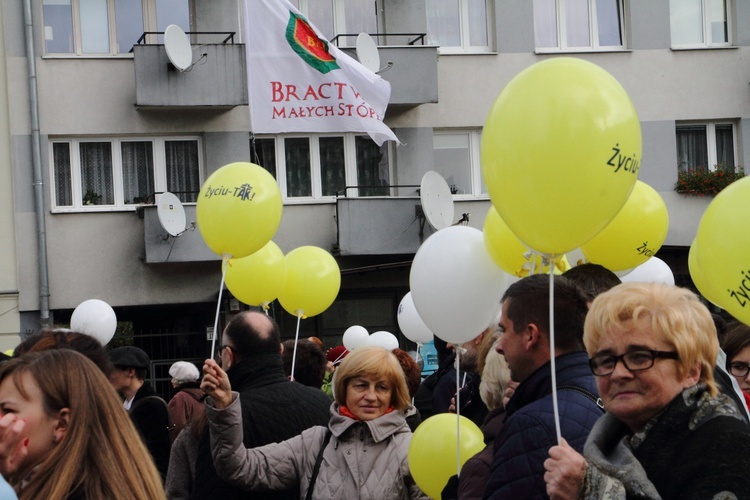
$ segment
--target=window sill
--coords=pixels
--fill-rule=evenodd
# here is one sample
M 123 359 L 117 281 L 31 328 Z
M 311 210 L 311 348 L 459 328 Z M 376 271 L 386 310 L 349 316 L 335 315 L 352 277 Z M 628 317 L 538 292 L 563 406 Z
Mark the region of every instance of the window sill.
M 456 55 L 460 56 L 471 55 L 496 55 L 499 53 L 495 51 L 477 49 L 477 50 L 466 49 L 464 50 L 457 48 L 438 48 L 438 54 L 441 56 L 452 56 Z
M 569 48 L 563 49 L 553 48 L 535 49 L 535 54 L 540 55 L 549 55 L 572 54 L 606 53 L 631 53 L 633 49 L 623 48 L 595 48 L 588 47 L 584 48 Z
M 705 45 L 701 46 L 685 46 L 681 47 L 679 46 L 675 46 L 671 47 L 671 50 L 677 52 L 691 51 L 718 50 L 725 50 L 738 49 L 739 47 L 735 45 L 727 46 L 708 46 Z
M 50 209 L 50 214 L 68 214 L 75 213 L 79 214 L 86 213 L 116 213 L 137 212 L 141 207 L 155 206 L 152 204 L 145 204 L 137 205 L 122 206 L 96 206 L 74 207 L 54 207 Z M 183 202 L 183 206 L 193 206 L 197 204 L 194 202 Z
M 46 54 L 42 55 L 42 60 L 71 59 L 91 59 L 100 60 L 104 59 L 109 60 L 113 59 L 132 60 L 133 58 L 133 53 L 119 54 L 84 54 L 80 55 L 74 54 L 60 54 Z

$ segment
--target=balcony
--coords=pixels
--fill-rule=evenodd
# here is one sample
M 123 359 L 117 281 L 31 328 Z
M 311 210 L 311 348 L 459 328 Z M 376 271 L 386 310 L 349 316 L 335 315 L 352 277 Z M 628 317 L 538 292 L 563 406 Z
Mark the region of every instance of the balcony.
M 437 70 L 438 46 L 424 45 L 425 34 L 419 33 L 393 33 L 391 34 L 370 34 L 378 45 L 379 55 L 383 70 L 377 74 L 391 83 L 391 96 L 388 107 L 411 107 L 426 103 L 438 103 L 438 74 Z M 336 43 L 345 38 L 348 45 L 353 45 L 358 34 L 340 34 L 332 39 L 332 43 Z M 342 51 L 357 60 L 355 47 L 341 47 Z
M 136 107 L 152 109 L 165 108 L 190 108 L 229 109 L 234 107 L 248 104 L 244 44 L 234 44 L 234 33 L 202 32 L 187 33 L 191 38 L 192 42 L 194 64 L 188 71 L 180 72 L 171 65 L 163 44 L 148 44 L 144 41 L 157 41 L 156 37 L 163 33 L 149 32 L 143 34 L 138 43 L 133 47 L 136 85 Z

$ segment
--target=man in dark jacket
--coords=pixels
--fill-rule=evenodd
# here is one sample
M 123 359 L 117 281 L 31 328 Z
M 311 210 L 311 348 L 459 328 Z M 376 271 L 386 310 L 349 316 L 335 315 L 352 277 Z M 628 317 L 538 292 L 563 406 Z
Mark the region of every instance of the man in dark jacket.
M 143 438 L 144 443 L 149 451 L 163 480 L 166 478 L 171 447 L 170 428 L 172 424 L 166 402 L 158 396 L 148 381 L 144 380 L 150 364 L 150 359 L 146 352 L 136 346 L 123 346 L 110 351 L 110 359 L 115 368 L 110 375 L 110 381 L 113 386 L 124 399 L 123 405 L 129 413 L 131 419 Z
M 484 498 L 547 498 L 543 462 L 548 456 L 548 449 L 557 443 L 553 409 L 550 355 L 549 298 L 549 276 L 533 275 L 511 285 L 503 296 L 500 326 L 504 332 L 497 349 L 506 356 L 511 373 L 511 379 L 520 383 L 506 407 L 506 421 L 494 444 L 493 462 Z M 558 276 L 554 278 L 554 319 L 555 355 L 560 426 L 562 437 L 577 450 L 581 451 L 591 428 L 604 411 L 598 405 L 598 393 L 582 343 L 583 325 L 587 309 L 586 301 L 574 284 L 565 278 Z
M 226 371 L 233 389 L 239 392 L 242 411 L 245 447 L 255 447 L 285 440 L 300 434 L 303 430 L 318 425 L 327 426 L 330 417 L 329 410 L 332 401 L 323 391 L 290 381 L 285 374 L 281 356 L 281 345 L 279 329 L 275 322 L 264 314 L 255 312 L 244 312 L 232 319 L 225 328 L 219 353 L 222 365 Z M 220 480 L 213 465 L 208 428 L 206 427 L 201 437 L 196 464 L 193 498 L 197 500 L 206 498 L 299 499 L 299 490 L 281 492 L 243 491 Z

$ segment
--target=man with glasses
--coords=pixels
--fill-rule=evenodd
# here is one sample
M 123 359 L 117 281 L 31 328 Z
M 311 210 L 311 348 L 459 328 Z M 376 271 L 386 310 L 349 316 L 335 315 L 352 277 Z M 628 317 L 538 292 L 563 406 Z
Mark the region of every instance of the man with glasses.
M 506 357 L 511 373 L 511 379 L 519 384 L 506 407 L 506 420 L 502 430 L 494 442 L 494 452 L 490 475 L 485 492 L 485 498 L 547 498 L 543 465 L 550 447 L 557 443 L 552 394 L 553 383 L 550 359 L 555 356 L 558 405 L 562 437 L 576 449 L 581 450 L 590 430 L 603 411 L 598 404 L 598 395 L 582 340 L 584 320 L 587 312 L 586 299 L 572 282 L 561 276 L 554 277 L 554 351 L 550 351 L 550 304 L 549 275 L 531 275 L 511 285 L 502 297 L 502 311 L 499 325 L 502 332 L 497 350 Z
M 281 344 L 279 328 L 273 320 L 264 314 L 256 312 L 242 312 L 233 318 L 227 325 L 222 335 L 220 347 L 217 354 L 234 390 L 239 392 L 243 419 L 244 445 L 249 448 L 286 440 L 299 434 L 304 430 L 317 425 L 328 425 L 331 400 L 323 391 L 290 381 L 285 374 L 281 354 Z M 226 499 L 251 497 L 255 499 L 278 498 L 299 499 L 299 491 L 248 493 L 220 480 L 216 473 L 211 455 L 209 434 L 207 426 L 201 437 L 196 464 L 193 497 L 197 499 L 214 498 Z
M 750 428 L 732 399 L 718 391 L 713 374 L 718 348 L 715 326 L 708 310 L 690 290 L 658 283 L 624 283 L 598 296 L 593 302 L 585 323 L 584 340 L 602 400 L 607 411 L 595 424 L 585 445 L 583 456 L 565 443 L 550 449 L 549 459 L 545 461 L 547 492 L 551 498 L 654 498 L 672 499 L 747 498 L 750 491 Z

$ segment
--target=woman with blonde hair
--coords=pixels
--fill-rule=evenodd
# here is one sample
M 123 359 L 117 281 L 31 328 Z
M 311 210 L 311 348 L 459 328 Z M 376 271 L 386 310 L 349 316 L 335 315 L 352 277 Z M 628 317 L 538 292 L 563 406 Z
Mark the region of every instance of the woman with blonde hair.
M 47 351 L 27 354 L 8 361 L 0 369 L 0 471 L 14 487 L 21 499 L 107 498 L 130 499 L 154 499 L 165 498 L 161 480 L 151 458 L 110 383 L 94 363 L 81 354 L 70 349 L 54 349 Z
M 300 498 L 365 498 L 394 499 L 427 498 L 411 479 L 407 459 L 411 433 L 405 419 L 405 411 L 410 408 L 410 398 L 402 368 L 394 354 L 380 347 L 357 348 L 345 358 L 335 372 L 333 381 L 335 398 L 328 427 L 313 427 L 288 440 L 252 449 L 243 447 L 243 431 L 238 394 L 232 392 L 226 373 L 212 360 L 206 360 L 202 387 L 208 394 L 206 412 L 209 422 L 214 465 L 222 479 L 248 490 L 286 490 L 299 487 Z

